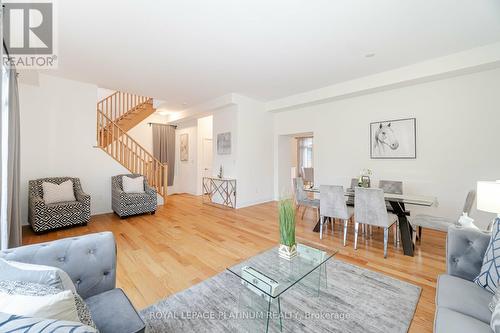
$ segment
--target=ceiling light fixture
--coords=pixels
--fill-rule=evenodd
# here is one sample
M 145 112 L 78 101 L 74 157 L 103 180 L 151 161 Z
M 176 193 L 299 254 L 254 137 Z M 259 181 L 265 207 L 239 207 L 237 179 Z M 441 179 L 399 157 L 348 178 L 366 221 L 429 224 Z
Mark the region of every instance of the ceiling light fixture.
M 375 56 L 375 53 L 368 53 L 366 54 L 365 55 L 366 58 L 371 58 Z

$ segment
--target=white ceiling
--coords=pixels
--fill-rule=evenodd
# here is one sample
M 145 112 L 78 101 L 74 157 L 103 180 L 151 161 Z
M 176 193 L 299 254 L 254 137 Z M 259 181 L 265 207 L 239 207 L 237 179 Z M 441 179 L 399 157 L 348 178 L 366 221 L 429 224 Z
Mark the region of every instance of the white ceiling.
M 58 0 L 59 68 L 55 74 L 77 80 L 94 83 L 102 87 L 147 95 L 167 101 L 167 106 L 172 109 L 183 109 L 216 97 L 233 92 L 266 101 L 415 63 L 479 46 L 500 41 L 500 1 L 492 0 L 314 0 L 185 0 L 171 1 L 145 0 L 141 1 L 123 0 Z M 364 57 L 370 53 L 375 53 L 374 57 Z

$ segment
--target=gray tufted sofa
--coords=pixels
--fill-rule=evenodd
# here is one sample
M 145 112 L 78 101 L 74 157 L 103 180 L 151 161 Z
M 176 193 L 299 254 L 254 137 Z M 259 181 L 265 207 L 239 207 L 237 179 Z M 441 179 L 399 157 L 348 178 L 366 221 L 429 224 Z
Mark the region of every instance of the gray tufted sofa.
M 490 240 L 491 234 L 471 229 L 466 229 L 452 225 L 448 230 L 446 249 L 447 267 L 447 274 L 439 275 L 436 294 L 436 309 L 434 327 L 434 333 L 445 333 L 468 332 L 481 333 L 486 332 L 491 333 L 490 322 L 492 314 L 488 307 L 493 294 L 471 281 L 479 274 L 485 253 Z
M 114 237 L 111 232 L 104 232 L 77 237 L 67 238 L 50 242 L 20 247 L 0 252 L 0 258 L 27 263 L 38 264 L 58 267 L 68 273 L 80 295 L 88 305 L 95 323 L 101 333 L 136 333 L 145 331 L 145 325 L 123 291 L 116 288 L 116 246 Z

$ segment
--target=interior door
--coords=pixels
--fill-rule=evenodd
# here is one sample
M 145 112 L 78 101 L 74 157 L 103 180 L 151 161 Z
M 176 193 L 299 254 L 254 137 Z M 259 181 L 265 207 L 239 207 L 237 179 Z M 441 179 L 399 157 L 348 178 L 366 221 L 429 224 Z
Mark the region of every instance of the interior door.
M 203 139 L 202 158 L 202 168 L 203 176 L 213 176 L 212 172 L 213 152 L 212 139 L 210 138 L 205 138 Z

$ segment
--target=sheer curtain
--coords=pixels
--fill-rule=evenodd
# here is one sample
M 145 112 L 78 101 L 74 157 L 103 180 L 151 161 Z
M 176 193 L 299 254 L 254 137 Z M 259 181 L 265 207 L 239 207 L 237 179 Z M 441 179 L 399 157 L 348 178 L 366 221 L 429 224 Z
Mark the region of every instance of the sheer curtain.
M 20 142 L 19 103 L 17 80 L 17 76 L 15 68 L 8 68 L 2 64 L 1 104 L 0 127 L 1 150 L 0 181 L 0 249 L 4 249 L 14 247 L 21 245 L 21 238 L 22 234 L 19 203 L 20 176 L 19 172 Z
M 170 125 L 156 124 L 152 124 L 153 128 L 153 156 L 161 162 L 168 164 L 168 186 L 172 186 L 174 180 L 175 154 L 175 127 Z
M 299 175 L 303 177 L 303 168 L 313 168 L 313 137 L 301 137 L 297 139 L 297 143 L 298 169 Z

